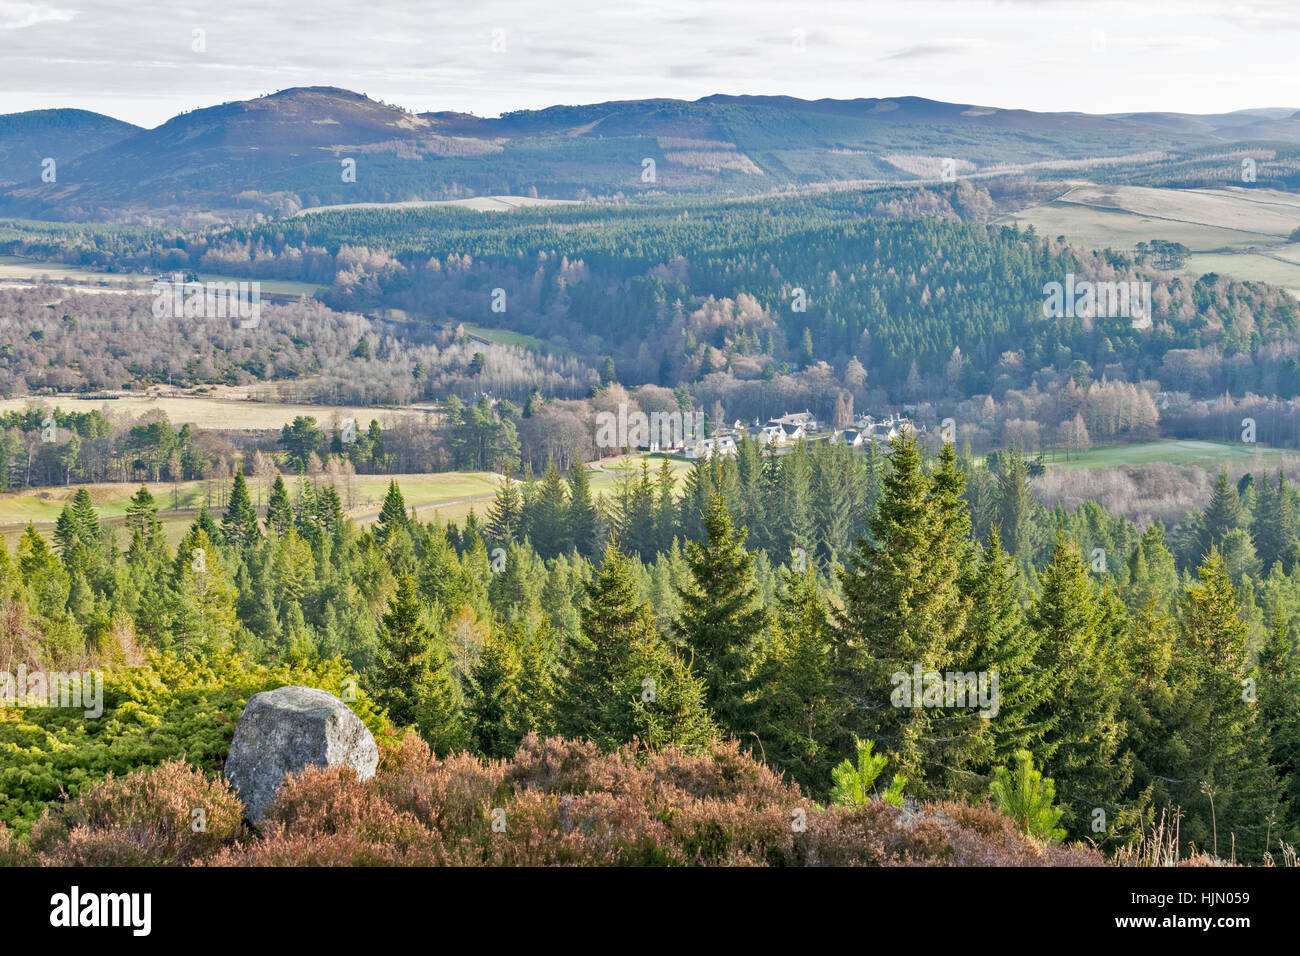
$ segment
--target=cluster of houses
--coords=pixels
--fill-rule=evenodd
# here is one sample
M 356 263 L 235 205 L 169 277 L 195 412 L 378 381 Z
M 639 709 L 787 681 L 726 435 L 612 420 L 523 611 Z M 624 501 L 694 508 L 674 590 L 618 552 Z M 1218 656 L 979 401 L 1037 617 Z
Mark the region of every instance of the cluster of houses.
M 696 437 L 686 438 L 680 449 L 687 459 L 711 458 L 715 455 L 730 456 L 737 454 L 737 442 L 745 434 L 761 448 L 776 450 L 808 438 L 819 438 L 825 434 L 822 424 L 808 411 L 773 418 L 761 425 L 756 419 L 752 426 L 747 426 L 738 419 L 730 428 L 719 430 L 710 438 Z M 855 418 L 854 427 L 830 431 L 829 441 L 834 444 L 844 443 L 858 449 L 871 440 L 887 443 L 906 431 L 918 432 L 916 426 L 909 420 L 896 415 L 877 420 L 868 414 Z
M 855 422 L 853 427 L 834 432 L 830 440 L 834 444 L 846 444 L 858 449 L 873 440 L 884 446 L 905 433 L 916 435 L 924 433 L 924 426 L 918 427 L 911 420 L 897 416 L 892 416 L 878 421 L 869 416 L 860 416 Z

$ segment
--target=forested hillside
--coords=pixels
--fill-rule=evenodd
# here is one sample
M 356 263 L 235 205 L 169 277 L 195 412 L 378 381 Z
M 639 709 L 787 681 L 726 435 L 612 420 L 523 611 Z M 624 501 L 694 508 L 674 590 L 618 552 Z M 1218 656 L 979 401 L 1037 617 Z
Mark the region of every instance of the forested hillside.
M 302 280 L 327 285 L 325 303 L 344 310 L 402 310 L 415 324 L 467 322 L 536 338 L 538 351 L 579 356 L 594 368 L 610 357 L 619 380 L 628 384 L 691 385 L 753 393 L 767 380 L 823 362 L 842 376 L 856 362 L 892 402 L 959 398 L 1053 384 L 1061 370 L 1137 384 L 1147 381 L 1200 398 L 1249 391 L 1288 398 L 1300 393 L 1300 341 L 1296 303 L 1280 289 L 1209 274 L 1196 280 L 1158 268 L 1159 260 L 1132 250 L 1087 252 L 1029 232 L 968 222 L 991 197 L 968 183 L 917 193 L 837 192 L 792 199 L 639 207 L 521 209 L 504 216 L 461 210 L 355 210 L 316 214 L 263 226 L 178 235 L 9 225 L 0 235 L 0 251 L 56 258 L 101 269 L 196 270 L 250 278 Z M 1047 287 L 1069 277 L 1092 281 L 1149 283 L 1152 312 L 1150 327 L 1124 316 L 1046 316 Z M 952 216 L 904 219 L 947 208 Z

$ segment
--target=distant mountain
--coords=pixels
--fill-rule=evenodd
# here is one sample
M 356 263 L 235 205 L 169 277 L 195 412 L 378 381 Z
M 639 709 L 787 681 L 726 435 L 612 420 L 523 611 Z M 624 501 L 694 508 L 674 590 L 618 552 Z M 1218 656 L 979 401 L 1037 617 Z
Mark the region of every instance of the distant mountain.
M 1116 114 L 1112 118 L 1145 123 L 1174 131 L 1194 134 L 1225 141 L 1279 141 L 1300 144 L 1300 112 L 1290 108 L 1265 108 L 1244 110 L 1221 114 L 1140 113 Z
M 135 133 L 142 132 L 141 128 L 98 113 L 75 109 L 55 109 L 0 115 L 0 186 L 40 177 L 42 162 L 48 158 L 55 159 L 55 177 L 59 166 L 85 154 L 116 143 Z
M 343 89 L 317 87 L 292 89 L 250 101 L 228 103 L 183 114 L 147 131 L 81 111 L 64 110 L 0 117 L 0 158 L 13 157 L 8 189 L 0 189 L 0 213 L 57 220 L 132 215 L 289 214 L 302 207 L 350 203 L 453 199 L 490 194 L 575 199 L 685 192 L 746 193 L 819 182 L 928 180 L 955 169 L 961 176 L 1002 168 L 1207 147 L 1222 142 L 1265 139 L 1300 143 L 1300 120 L 1294 110 L 1253 110 L 1213 116 L 1155 113 L 1102 116 L 1074 113 L 1043 113 L 939 102 L 915 97 L 807 101 L 789 97 L 715 95 L 692 102 L 666 99 L 623 101 L 512 112 L 495 119 L 450 112 L 412 114 Z M 61 155 L 56 183 L 40 181 L 40 155 Z

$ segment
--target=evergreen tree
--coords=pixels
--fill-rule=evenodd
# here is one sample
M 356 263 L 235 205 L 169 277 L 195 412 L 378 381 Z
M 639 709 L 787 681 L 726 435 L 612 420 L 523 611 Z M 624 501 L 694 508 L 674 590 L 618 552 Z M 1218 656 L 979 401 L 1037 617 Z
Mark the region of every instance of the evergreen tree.
M 1028 469 L 1020 446 L 1015 446 L 998 458 L 998 483 L 997 515 L 1004 548 L 1023 563 L 1032 560 L 1034 549 L 1034 519 L 1036 504 L 1028 485 Z
M 955 668 L 961 672 L 973 671 L 998 675 L 998 713 L 990 718 L 991 738 L 977 761 L 986 774 L 993 766 L 1007 765 L 1019 750 L 1034 748 L 1041 740 L 1043 729 L 1033 721 L 1033 715 L 1049 704 L 1050 675 L 1040 674 L 1036 660 L 1038 649 L 1037 634 L 1028 626 L 1020 600 L 1019 573 L 1010 555 L 1003 549 L 1000 536 L 995 525 L 988 544 L 984 549 L 969 588 L 970 607 L 963 644 L 969 655 Z
M 597 535 L 598 521 L 596 509 L 590 490 L 589 480 L 585 465 L 581 462 L 576 462 L 571 471 L 569 479 L 570 491 L 569 495 L 570 503 L 568 511 L 568 539 L 579 554 L 585 557 L 592 557 L 597 551 Z
M 404 575 L 398 579 L 396 591 L 382 620 L 377 658 L 377 697 L 395 724 L 402 725 L 414 724 L 436 753 L 446 755 L 467 745 L 468 735 L 449 663 L 434 642 L 433 635 L 425 620 L 416 582 L 412 576 Z
M 511 474 L 511 470 L 508 466 L 505 470 L 502 484 L 498 488 L 488 512 L 487 535 L 494 544 L 505 546 L 514 542 L 522 525 L 524 509 L 523 497 Z
M 1230 532 L 1243 527 L 1244 515 L 1237 489 L 1229 479 L 1225 468 L 1222 468 L 1216 479 L 1209 504 L 1204 515 L 1200 545 L 1202 555 L 1208 555 L 1212 547 L 1222 548 Z
M 143 540 L 144 547 L 152 552 L 163 540 L 163 532 L 162 525 L 157 516 L 158 512 L 155 502 L 146 485 L 142 484 L 136 494 L 132 496 L 127 506 L 125 524 L 129 536 L 139 532 Z
M 1119 716 L 1120 680 L 1119 663 L 1111 654 L 1108 614 L 1090 580 L 1078 547 L 1059 530 L 1052 558 L 1041 578 L 1042 589 L 1030 608 L 1029 621 L 1038 642 L 1037 672 L 1043 676 L 1043 698 L 1029 720 L 1044 731 L 1038 750 L 1046 773 L 1055 779 L 1066 814 L 1067 830 L 1078 839 L 1088 833 L 1092 810 L 1102 808 L 1112 820 L 1120 813 L 1114 799 L 1128 784 L 1132 771 L 1118 758 L 1123 731 Z
M 1263 736 L 1257 722 L 1258 704 L 1247 691 L 1248 659 L 1246 644 L 1247 629 L 1239 600 L 1217 548 L 1213 546 L 1183 600 L 1174 684 L 1182 690 L 1179 736 L 1187 756 L 1173 797 L 1188 813 L 1181 832 L 1184 838 L 1202 849 L 1224 857 L 1235 843 L 1238 858 L 1254 862 L 1262 858 L 1270 815 L 1277 802 L 1276 784 L 1269 774 Z
M 809 565 L 801 575 L 783 570 L 784 591 L 753 683 L 758 693 L 754 725 L 760 754 L 770 763 L 789 774 L 807 793 L 823 793 L 836 755 L 835 736 L 841 709 L 833 684 L 831 652 L 832 636 L 827 610 Z
M 570 551 L 568 503 L 567 491 L 553 460 L 548 460 L 538 491 L 537 498 L 529 509 L 528 534 L 531 543 L 541 557 L 549 558 Z
M 751 729 L 744 715 L 744 701 L 748 687 L 746 676 L 755 642 L 762 639 L 767 616 L 759 600 L 753 572 L 754 558 L 744 547 L 746 532 L 735 529 L 722 495 L 714 493 L 704 519 L 706 537 L 703 542 L 690 542 L 686 548 L 686 561 L 691 573 L 691 586 L 679 589 L 680 611 L 674 629 L 681 642 L 691 650 L 693 663 L 706 688 L 705 701 L 723 727 L 740 736 Z
M 390 480 L 384 503 L 378 517 L 374 532 L 376 540 L 383 543 L 394 529 L 407 527 L 410 519 L 407 514 L 404 499 L 395 480 Z
M 715 731 L 703 702 L 703 685 L 664 641 L 649 607 L 638 602 L 630 559 L 615 544 L 609 547 L 588 589 L 579 633 L 568 649 L 558 717 L 562 734 L 585 737 L 608 750 L 636 739 L 653 748 L 671 744 L 691 751 L 704 747 Z
M 211 657 L 229 649 L 236 639 L 237 620 L 235 608 L 235 590 L 223 566 L 219 550 L 200 527 L 191 530 L 181 542 L 173 565 L 172 584 L 171 631 L 177 648 L 185 655 Z
M 221 524 L 221 534 L 224 542 L 234 547 L 244 549 L 260 538 L 259 522 L 251 500 L 242 470 L 237 469 L 227 508 Z
M 934 708 L 919 700 L 899 701 L 894 692 L 900 685 L 895 675 L 911 676 L 917 666 L 923 673 L 948 671 L 965 623 L 965 604 L 959 591 L 960 561 L 945 526 L 946 514 L 932 494 L 932 484 L 922 470 L 917 439 L 903 434 L 891 444 L 892 471 L 885 480 L 878 508 L 870 523 L 871 541 L 860 539 L 847 568 L 840 572 L 845 606 L 836 616 L 838 682 L 852 709 L 846 719 L 847 729 L 875 742 L 918 795 L 949 788 L 954 768 L 935 759 L 945 742 L 933 736 Z
M 512 755 L 523 735 L 514 720 L 514 698 L 518 691 L 522 634 L 521 627 L 517 624 L 508 632 L 500 628 L 492 628 L 478 661 L 471 670 L 466 714 L 472 719 L 474 744 L 477 751 L 489 757 L 504 758 Z
M 278 534 L 284 534 L 293 522 L 293 510 L 282 475 L 277 472 L 270 492 L 265 519 L 267 529 Z
M 1276 600 L 1272 611 L 1268 636 L 1258 658 L 1258 723 L 1267 747 L 1267 760 L 1278 787 L 1279 801 L 1274 818 L 1273 837 L 1295 845 L 1300 834 L 1300 715 L 1295 708 L 1300 696 L 1300 667 L 1297 663 L 1290 623 L 1281 600 Z M 1277 845 L 1270 839 L 1267 850 L 1272 853 Z

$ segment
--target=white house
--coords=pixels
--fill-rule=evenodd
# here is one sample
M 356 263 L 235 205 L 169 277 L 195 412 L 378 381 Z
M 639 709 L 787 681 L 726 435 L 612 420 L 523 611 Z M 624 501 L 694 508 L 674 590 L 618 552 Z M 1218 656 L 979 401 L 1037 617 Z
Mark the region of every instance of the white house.
M 714 438 L 699 439 L 693 438 L 686 441 L 684 445 L 685 456 L 689 459 L 710 459 L 716 455 L 722 457 L 728 457 L 737 455 L 737 448 L 734 438 L 730 435 L 721 435 Z

